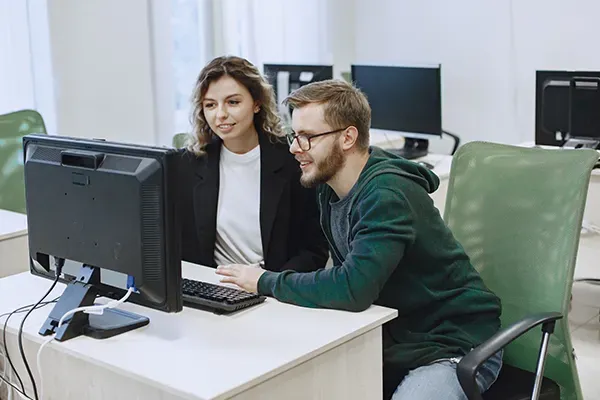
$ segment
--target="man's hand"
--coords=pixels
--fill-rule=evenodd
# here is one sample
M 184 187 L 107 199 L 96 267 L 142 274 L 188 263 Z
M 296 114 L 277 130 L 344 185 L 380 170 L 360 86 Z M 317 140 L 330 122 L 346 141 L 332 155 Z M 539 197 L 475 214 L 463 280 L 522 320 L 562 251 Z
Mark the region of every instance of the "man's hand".
M 256 293 L 258 292 L 258 283 L 259 279 L 265 271 L 264 269 L 240 264 L 233 264 L 225 266 L 219 266 L 216 271 L 217 274 L 224 276 L 220 281 L 223 283 L 232 283 L 249 292 Z

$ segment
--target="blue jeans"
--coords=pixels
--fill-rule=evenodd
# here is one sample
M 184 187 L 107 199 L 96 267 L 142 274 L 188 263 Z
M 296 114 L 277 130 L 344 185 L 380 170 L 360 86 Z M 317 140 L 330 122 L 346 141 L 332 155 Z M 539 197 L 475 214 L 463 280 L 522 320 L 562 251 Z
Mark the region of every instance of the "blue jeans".
M 447 400 L 466 400 L 467 398 L 462 389 L 459 383 L 456 372 L 457 364 L 460 359 L 457 359 L 436 361 L 428 365 L 411 370 L 398 386 L 392 397 L 392 400 L 428 400 L 432 399 Z M 502 351 L 493 356 L 480 367 L 476 376 L 476 380 L 481 393 L 485 392 L 496 380 L 499 374 L 502 364 Z

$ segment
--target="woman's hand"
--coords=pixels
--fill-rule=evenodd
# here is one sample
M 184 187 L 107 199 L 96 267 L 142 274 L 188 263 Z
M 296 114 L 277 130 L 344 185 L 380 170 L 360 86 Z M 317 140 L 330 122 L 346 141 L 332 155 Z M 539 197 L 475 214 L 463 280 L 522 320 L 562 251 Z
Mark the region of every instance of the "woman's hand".
M 260 278 L 265 271 L 264 269 L 240 264 L 231 264 L 224 266 L 218 266 L 216 273 L 224 277 L 219 281 L 223 283 L 232 283 L 244 290 L 254 293 L 258 293 L 258 282 Z

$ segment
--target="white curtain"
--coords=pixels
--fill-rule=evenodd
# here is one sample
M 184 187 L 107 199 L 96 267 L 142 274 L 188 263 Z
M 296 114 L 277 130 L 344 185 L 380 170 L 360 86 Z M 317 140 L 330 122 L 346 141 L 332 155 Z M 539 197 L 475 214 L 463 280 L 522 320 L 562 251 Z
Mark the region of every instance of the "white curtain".
M 219 9 L 215 28 L 217 35 L 222 34 L 222 54 L 232 54 L 247 58 L 261 69 L 265 63 L 316 64 L 331 64 L 333 59 L 327 27 L 328 19 L 327 0 L 223 0 L 214 2 Z
M 262 71 L 264 63 L 315 64 L 333 64 L 328 22 L 328 0 L 171 0 L 172 11 L 171 20 L 173 35 L 173 66 L 175 93 L 175 120 L 176 132 L 189 132 L 190 96 L 198 74 L 204 65 L 217 55 L 235 55 L 247 58 Z
M 172 62 L 174 77 L 173 81 L 175 97 L 175 132 L 189 132 L 191 128 L 189 122 L 191 94 L 198 75 L 203 66 L 213 58 L 214 35 L 213 28 L 213 0 L 171 0 L 171 21 L 173 41 L 173 57 Z
M 36 109 L 43 116 L 48 132 L 54 133 L 56 124 L 55 119 L 53 88 L 46 4 L 46 0 L 30 0 L 24 1 L 0 0 L 0 114 L 23 109 Z

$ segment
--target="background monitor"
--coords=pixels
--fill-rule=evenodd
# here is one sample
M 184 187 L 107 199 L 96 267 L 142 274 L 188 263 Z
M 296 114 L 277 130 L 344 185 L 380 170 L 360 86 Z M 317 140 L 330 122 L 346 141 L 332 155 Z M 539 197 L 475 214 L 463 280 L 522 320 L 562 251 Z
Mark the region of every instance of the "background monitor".
M 572 137 L 581 138 L 600 139 L 600 77 L 593 77 L 576 75 L 570 82 L 569 98 L 570 102 L 569 125 L 569 133 Z
M 600 94 L 598 84 L 600 80 L 600 71 L 559 71 L 541 70 L 536 72 L 535 115 L 535 143 L 539 145 L 560 146 L 564 145 L 568 139 L 573 137 L 586 138 L 600 138 L 600 132 Z
M 352 82 L 367 96 L 372 110 L 371 128 L 375 130 L 393 131 L 402 133 L 407 139 L 412 138 L 417 140 L 407 140 L 408 147 L 415 146 L 414 150 L 424 155 L 418 148 L 426 152 L 428 144 L 427 138 L 433 136 L 438 137 L 442 135 L 441 66 L 422 67 L 404 66 L 362 65 L 351 65 Z
M 371 66 L 363 65 L 352 65 L 352 79 L 356 86 L 364 92 L 368 99 L 372 109 L 372 128 L 377 129 L 438 136 L 442 136 L 441 85 L 441 70 L 440 66 L 434 67 Z
M 309 83 L 319 81 L 327 80 L 333 78 L 333 66 L 329 65 L 305 65 L 283 64 L 264 64 L 263 69 L 264 74 L 269 83 L 273 86 L 280 114 L 285 117 L 289 117 L 289 110 L 282 105 L 283 100 L 293 91 Z
M 83 289 L 74 286 L 77 280 L 85 280 L 93 290 L 94 296 L 122 297 L 131 285 L 138 290 L 129 298 L 132 302 L 167 312 L 176 312 L 182 309 L 181 282 L 180 229 L 176 213 L 177 151 L 172 149 L 45 135 L 29 135 L 24 137 L 25 179 L 29 248 L 32 274 L 53 279 L 56 272 L 51 270 L 51 260 L 57 260 L 79 265 L 74 273 L 62 275 L 61 280 L 69 283 L 54 310 L 65 310 L 90 304 L 90 297 L 84 299 L 74 291 Z M 51 334 L 58 315 L 52 313 L 40 333 Z M 85 332 L 90 327 L 78 326 L 75 333 L 62 332 L 62 341 Z M 111 280 L 103 279 L 107 273 L 112 273 Z M 102 327 L 96 323 L 95 332 L 100 332 Z

